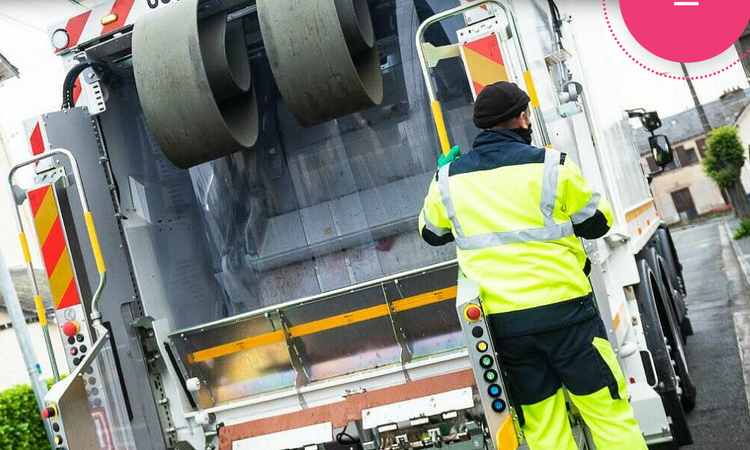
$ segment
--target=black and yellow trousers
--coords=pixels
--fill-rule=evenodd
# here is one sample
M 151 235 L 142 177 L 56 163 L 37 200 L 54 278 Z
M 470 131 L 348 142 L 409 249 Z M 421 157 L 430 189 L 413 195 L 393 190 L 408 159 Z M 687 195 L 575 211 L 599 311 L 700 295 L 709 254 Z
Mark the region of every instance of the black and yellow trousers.
M 567 390 L 570 398 L 579 411 L 591 432 L 597 450 L 647 450 L 645 442 L 628 400 L 626 383 L 600 317 L 596 315 L 580 322 L 547 331 L 511 337 L 502 337 L 504 330 L 496 328 L 505 320 L 494 320 L 491 314 L 490 323 L 494 332 L 496 348 L 509 378 L 510 390 L 516 405 L 520 405 L 521 424 L 530 450 L 577 450 L 568 416 L 563 388 Z

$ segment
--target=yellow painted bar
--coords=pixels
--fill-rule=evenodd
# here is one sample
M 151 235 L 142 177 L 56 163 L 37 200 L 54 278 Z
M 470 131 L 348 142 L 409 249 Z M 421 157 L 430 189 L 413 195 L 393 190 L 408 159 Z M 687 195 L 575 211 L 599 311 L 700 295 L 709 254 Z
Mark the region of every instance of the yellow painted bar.
M 519 444 L 516 432 L 516 428 L 511 415 L 507 415 L 496 435 L 496 440 L 497 450 L 514 450 L 518 448 Z
M 24 232 L 20 232 L 19 234 L 19 238 L 22 249 L 24 260 L 27 263 L 31 263 L 31 257 L 26 236 Z
M 41 326 L 47 326 L 47 318 L 42 299 L 40 295 L 35 295 L 34 298 L 37 313 L 39 321 Z
M 90 211 L 86 211 L 84 214 L 90 241 L 96 262 L 99 273 L 102 274 L 106 272 L 106 269 L 99 242 L 96 230 L 94 224 L 92 215 Z
M 531 100 L 531 105 L 534 109 L 540 106 L 538 96 L 533 79 L 532 75 L 530 71 L 526 71 L 523 75 L 527 89 L 527 92 Z
M 440 103 L 436 100 L 431 103 L 433 117 L 440 142 L 443 155 L 447 156 L 450 151 L 450 144 L 445 123 L 444 120 Z
M 387 304 L 378 305 L 294 326 L 289 329 L 291 337 L 296 338 L 352 324 L 387 316 L 391 313 Z M 275 331 L 270 333 L 243 339 L 203 350 L 197 351 L 189 356 L 190 362 L 200 362 L 275 343 L 281 342 L 285 339 L 282 331 Z M 413 296 L 393 302 L 393 309 L 397 312 L 405 311 L 455 298 L 458 289 L 454 286 Z

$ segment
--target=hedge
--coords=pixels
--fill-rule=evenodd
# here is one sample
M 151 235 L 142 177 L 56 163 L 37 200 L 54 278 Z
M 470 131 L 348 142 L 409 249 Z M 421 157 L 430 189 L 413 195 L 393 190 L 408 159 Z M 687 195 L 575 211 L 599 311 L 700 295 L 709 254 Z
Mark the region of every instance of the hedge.
M 0 450 L 49 450 L 50 446 L 36 402 L 32 388 L 28 385 L 18 385 L 0 393 Z

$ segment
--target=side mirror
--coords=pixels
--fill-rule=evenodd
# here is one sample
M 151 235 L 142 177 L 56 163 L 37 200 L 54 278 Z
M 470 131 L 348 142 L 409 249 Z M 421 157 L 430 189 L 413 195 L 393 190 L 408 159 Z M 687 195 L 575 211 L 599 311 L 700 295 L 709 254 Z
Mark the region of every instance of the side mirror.
M 649 138 L 649 144 L 655 162 L 659 167 L 663 167 L 673 162 L 674 158 L 673 150 L 667 136 L 663 135 L 655 135 L 650 137 Z
M 653 111 L 649 112 L 645 112 L 640 116 L 640 120 L 645 129 L 650 132 L 654 131 L 662 126 L 662 122 L 657 112 Z

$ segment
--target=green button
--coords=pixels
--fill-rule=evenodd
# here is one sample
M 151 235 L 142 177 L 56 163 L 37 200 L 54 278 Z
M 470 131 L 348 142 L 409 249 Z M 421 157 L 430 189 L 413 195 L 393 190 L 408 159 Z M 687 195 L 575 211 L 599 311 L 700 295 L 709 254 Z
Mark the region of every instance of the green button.
M 497 378 L 497 374 L 498 373 L 493 370 L 487 370 L 484 374 L 484 379 L 488 382 L 494 382 Z
M 488 368 L 492 366 L 494 361 L 493 360 L 490 356 L 484 355 L 480 360 L 480 364 L 482 368 Z

